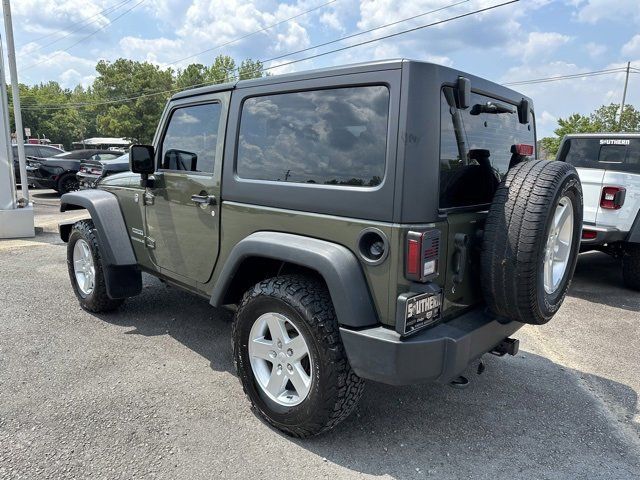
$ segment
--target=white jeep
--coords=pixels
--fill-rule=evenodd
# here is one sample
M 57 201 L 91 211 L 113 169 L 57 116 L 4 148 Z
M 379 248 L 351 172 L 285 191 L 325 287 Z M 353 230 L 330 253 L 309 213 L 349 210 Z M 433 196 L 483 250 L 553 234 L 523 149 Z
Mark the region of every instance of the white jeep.
M 577 170 L 583 186 L 584 204 L 584 221 L 582 235 L 581 251 L 599 250 L 622 259 L 623 275 L 625 286 L 640 291 L 640 133 L 594 133 L 592 134 L 575 134 L 564 136 L 556 159 L 572 164 Z

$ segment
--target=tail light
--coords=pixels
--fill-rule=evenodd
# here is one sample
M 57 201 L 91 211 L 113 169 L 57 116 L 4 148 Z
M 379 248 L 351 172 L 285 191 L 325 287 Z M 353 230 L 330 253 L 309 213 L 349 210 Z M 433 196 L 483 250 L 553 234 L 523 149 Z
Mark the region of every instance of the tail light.
M 592 230 L 586 230 L 586 229 L 582 231 L 582 239 L 585 240 L 591 240 L 596 239 L 597 235 L 597 232 Z
M 515 146 L 515 150 L 518 155 L 525 156 L 532 156 L 534 152 L 534 146 L 529 144 L 516 144 Z
M 626 189 L 622 187 L 605 186 L 607 187 L 603 187 L 602 192 L 600 204 L 601 208 L 606 209 L 610 209 L 615 210 L 620 209 L 623 205 L 625 200 L 626 194 Z
M 438 262 L 439 254 L 440 234 L 440 230 L 432 230 L 425 232 L 417 232 L 411 231 L 407 234 L 405 275 L 407 279 L 415 281 L 424 282 L 436 277 L 438 274 Z

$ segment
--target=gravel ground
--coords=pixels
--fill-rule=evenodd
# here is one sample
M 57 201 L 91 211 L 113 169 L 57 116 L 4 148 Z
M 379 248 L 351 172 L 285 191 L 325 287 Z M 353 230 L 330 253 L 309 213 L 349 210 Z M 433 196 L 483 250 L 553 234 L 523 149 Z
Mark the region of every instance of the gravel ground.
M 640 477 L 640 417 L 638 410 L 640 350 L 640 294 L 622 289 L 619 267 L 603 254 L 582 255 L 572 289 L 559 315 L 548 325 L 520 330 L 521 354 L 506 358 L 486 357 L 487 371 L 479 377 L 470 369 L 471 386 L 464 391 L 436 385 L 397 388 L 370 383 L 355 414 L 329 434 L 305 441 L 293 440 L 268 427 L 252 413 L 233 370 L 229 337 L 231 314 L 211 308 L 206 301 L 165 286 L 146 275 L 142 294 L 130 300 L 116 314 L 92 315 L 79 308 L 67 276 L 64 246 L 50 229 L 57 219 L 55 196 L 36 191 L 37 220 L 43 229 L 34 240 L 0 240 L 0 478 L 141 478 L 191 479 L 208 478 L 413 478 L 636 479 Z

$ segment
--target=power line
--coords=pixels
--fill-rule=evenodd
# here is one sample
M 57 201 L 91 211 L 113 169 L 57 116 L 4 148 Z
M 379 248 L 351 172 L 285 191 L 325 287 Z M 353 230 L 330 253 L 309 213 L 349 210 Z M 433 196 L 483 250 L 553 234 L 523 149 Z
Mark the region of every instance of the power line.
M 86 21 L 98 16 L 105 14 L 110 13 L 122 5 L 131 1 L 132 0 L 125 0 L 120 3 L 106 8 L 91 16 L 85 19 L 74 22 L 66 27 L 69 28 L 79 24 L 84 24 Z M 25 45 L 29 43 L 37 42 L 46 38 L 57 35 L 57 34 L 67 32 L 67 29 L 60 29 L 32 40 L 24 44 L 19 45 L 20 47 Z M 95 23 L 94 21 L 89 23 Z
M 312 55 L 281 64 L 270 67 L 264 67 L 259 71 L 263 72 L 305 61 L 349 49 L 402 35 L 467 17 L 518 2 L 520 0 L 512 0 L 444 19 L 397 32 L 357 43 Z M 34 109 L 44 108 L 53 109 L 60 109 L 110 104 L 124 102 L 156 95 L 167 94 L 185 90 L 184 88 L 163 91 L 147 93 L 126 98 L 109 100 L 100 102 L 90 102 L 62 105 L 58 104 L 44 105 L 34 105 Z M 203 82 L 203 83 L 191 85 L 187 88 L 193 88 L 203 86 L 212 85 L 221 82 Z M 282 55 L 276 58 L 282 58 L 285 56 L 293 55 L 301 51 L 297 51 L 289 54 Z M 239 68 L 234 68 L 228 73 L 239 72 Z M 274 59 L 268 59 L 260 62 L 265 63 Z
M 510 82 L 504 83 L 505 86 L 525 85 L 551 82 L 555 81 L 572 79 L 596 76 L 605 75 L 616 73 L 625 72 L 627 68 L 618 68 L 614 69 L 603 70 L 573 74 L 555 76 Z
M 173 65 L 211 51 L 233 44 L 252 36 L 266 31 L 295 19 L 306 15 L 336 2 L 341 0 L 332 0 L 305 11 L 293 16 L 257 30 L 221 44 L 182 58 L 166 64 L 167 65 Z
M 40 37 L 40 39 L 59 33 L 67 32 L 65 35 L 48 43 L 41 45 L 34 49 L 27 52 L 30 54 L 39 50 L 46 48 L 55 44 L 61 41 L 79 31 L 84 29 L 90 25 L 95 23 L 99 21 L 99 19 L 94 20 L 90 22 L 86 23 L 85 22 L 90 19 L 98 16 L 112 13 L 124 5 L 131 2 L 133 0 L 125 0 L 120 3 L 102 11 L 97 14 L 90 17 L 84 21 L 77 22 L 71 25 L 83 24 L 78 27 L 79 28 L 69 30 L 69 31 L 64 30 L 60 30 L 49 35 L 44 37 Z M 31 43 L 38 41 L 39 40 L 33 40 Z
M 43 63 L 47 62 L 63 53 L 68 51 L 75 46 L 83 42 L 89 38 L 110 26 L 119 19 L 127 14 L 141 4 L 147 0 L 140 0 L 140 1 L 113 19 L 107 24 L 101 27 L 64 49 L 53 54 L 42 60 L 29 65 L 21 69 L 21 71 L 27 70 Z

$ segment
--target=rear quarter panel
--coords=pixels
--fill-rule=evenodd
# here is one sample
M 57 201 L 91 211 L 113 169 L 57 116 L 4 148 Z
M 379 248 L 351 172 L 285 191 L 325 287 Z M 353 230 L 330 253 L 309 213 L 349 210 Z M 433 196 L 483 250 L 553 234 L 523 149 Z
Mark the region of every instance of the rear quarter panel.
M 583 190 L 584 212 L 583 222 L 595 224 L 597 222 L 600 209 L 600 199 L 605 171 L 601 169 L 583 168 L 576 168 L 581 181 Z
M 625 232 L 630 231 L 637 216 L 640 209 L 640 175 L 632 173 L 611 171 L 607 170 L 604 174 L 602 180 L 602 186 L 620 186 L 626 188 L 626 194 L 625 201 L 621 209 L 613 210 L 599 208 L 597 219 L 598 226 L 613 227 Z M 585 209 L 586 207 L 586 197 L 585 199 Z M 599 197 L 597 203 L 599 204 Z

